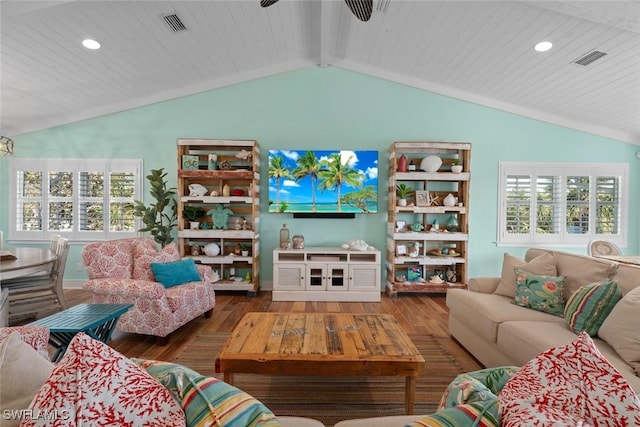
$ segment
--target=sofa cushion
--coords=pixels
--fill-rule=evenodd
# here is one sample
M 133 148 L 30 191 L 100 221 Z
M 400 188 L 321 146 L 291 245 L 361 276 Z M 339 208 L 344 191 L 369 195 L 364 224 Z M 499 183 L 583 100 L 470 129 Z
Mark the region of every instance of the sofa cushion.
M 28 407 L 33 398 L 46 381 L 54 366 L 48 359 L 43 357 L 33 348 L 23 341 L 20 334 L 14 332 L 0 341 L 0 416 L 3 416 L 0 424 L 7 427 L 19 425 L 20 418 L 6 417 L 4 411 L 17 410 L 24 410 Z
M 516 291 L 516 275 L 515 270 L 516 268 L 540 275 L 553 276 L 557 275 L 553 253 L 546 252 L 528 262 L 505 252 L 503 259 L 502 272 L 500 281 L 494 293 L 503 296 L 515 297 Z
M 528 309 L 514 304 L 513 298 L 492 294 L 485 294 L 463 290 L 452 289 L 447 294 L 446 301 L 451 313 L 464 313 L 465 318 L 473 320 L 466 325 L 475 331 L 482 339 L 495 343 L 498 335 L 498 326 L 504 322 L 514 320 L 527 320 L 545 322 L 557 322 L 564 324 L 563 318 L 546 313 Z
M 133 255 L 133 242 L 137 240 L 147 240 L 145 239 L 132 239 L 120 239 L 90 243 L 83 247 L 82 252 L 83 263 L 85 267 L 89 279 L 99 279 L 103 278 L 118 279 L 128 279 L 132 277 Z
M 579 288 L 569 299 L 565 305 L 564 315 L 568 325 L 573 332 L 578 333 L 583 331 L 587 332 L 592 337 L 597 335 L 599 328 L 621 297 L 621 292 L 616 282 L 608 281 L 596 282 Z
M 612 279 L 615 280 L 620 288 L 623 296 L 640 286 L 640 266 L 627 264 L 619 264 L 615 274 Z
M 565 346 L 555 347 L 540 354 L 523 366 L 504 386 L 499 396 L 501 422 L 503 426 L 542 425 L 582 425 L 607 426 L 640 425 L 640 401 L 623 376 L 607 360 L 598 350 L 589 336 L 583 331 L 576 340 Z
M 140 426 L 185 426 L 185 421 L 183 412 L 169 391 L 131 361 L 105 344 L 80 332 L 72 340 L 65 354 L 53 371 L 45 384 L 37 393 L 29 408 L 34 410 L 32 414 L 57 411 L 65 414 L 78 425 L 105 426 L 121 425 Z M 32 417 L 27 413 L 26 419 L 20 424 L 25 427 L 40 425 L 41 420 Z
M 594 282 L 607 280 L 613 278 L 617 269 L 617 264 L 611 262 L 606 260 L 574 254 L 555 252 L 554 254 L 556 262 L 557 274 L 565 277 L 565 287 L 564 292 L 565 302 L 580 287 Z
M 516 293 L 514 301 L 518 305 L 528 308 L 549 313 L 555 315 L 562 316 L 564 312 L 564 299 L 563 295 L 564 283 L 564 277 L 560 276 L 552 276 L 536 275 L 526 271 L 516 268 Z
M 156 281 L 161 283 L 166 288 L 175 286 L 194 281 L 200 281 L 201 279 L 194 260 L 190 258 L 187 258 L 183 260 L 161 263 L 154 262 L 150 263 L 150 266 Z
M 152 263 L 165 263 L 180 260 L 180 255 L 177 246 L 172 243 L 159 250 L 154 243 L 147 240 L 138 242 L 134 246 L 133 253 L 134 257 L 133 262 L 133 269 L 132 278 L 142 280 L 155 281 L 155 277 L 150 265 Z
M 640 286 L 636 288 L 623 297 L 614 307 L 609 315 L 604 321 L 598 332 L 599 337 L 603 339 L 615 349 L 622 359 L 624 359 L 629 365 L 633 367 L 637 375 L 640 375 Z
M 280 425 L 274 414 L 259 401 L 248 394 L 216 378 L 203 376 L 184 366 L 168 362 L 139 359 L 131 359 L 170 391 L 174 397 L 180 404 L 185 414 L 187 426 L 211 426 L 215 425 L 253 427 L 275 427 Z

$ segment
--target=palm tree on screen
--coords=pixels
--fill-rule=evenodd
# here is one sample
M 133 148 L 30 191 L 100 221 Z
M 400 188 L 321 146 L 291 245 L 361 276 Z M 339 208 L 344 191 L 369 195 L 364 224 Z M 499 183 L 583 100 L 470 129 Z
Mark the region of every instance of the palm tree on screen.
M 293 175 L 298 182 L 306 177 L 309 177 L 311 181 L 312 212 L 316 212 L 316 199 L 315 188 L 321 166 L 314 152 L 308 150 L 304 155 L 297 160 L 297 168 L 293 171 Z
M 362 183 L 364 179 L 364 175 L 349 166 L 352 157 L 349 157 L 343 164 L 341 160 L 341 155 L 339 152 L 330 155 L 328 159 L 321 162 L 321 164 L 324 168 L 319 171 L 320 181 L 318 187 L 323 191 L 326 189 L 335 189 L 337 193 L 338 212 L 341 212 L 341 188 L 344 183 L 353 187 L 362 187 Z
M 269 176 L 275 178 L 276 184 L 276 211 L 280 211 L 280 203 L 279 199 L 280 193 L 280 187 L 282 178 L 292 178 L 291 174 L 285 165 L 283 157 L 279 156 L 275 156 L 270 158 L 269 171 Z

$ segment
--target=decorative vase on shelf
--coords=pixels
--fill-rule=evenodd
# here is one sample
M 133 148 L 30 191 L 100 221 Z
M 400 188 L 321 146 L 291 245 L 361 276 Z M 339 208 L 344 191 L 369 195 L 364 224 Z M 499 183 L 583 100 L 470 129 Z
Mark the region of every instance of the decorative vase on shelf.
M 283 249 L 291 249 L 291 245 L 290 234 L 289 230 L 286 225 L 287 224 L 283 224 L 283 226 L 280 231 L 280 248 Z
M 218 165 L 217 156 L 216 154 L 209 154 L 208 157 L 208 169 L 211 170 L 216 170 L 218 169 Z
M 447 222 L 447 227 L 448 231 L 453 232 L 457 232 L 459 226 L 457 216 L 452 214 L 448 219 Z
M 403 153 L 398 160 L 397 171 L 398 172 L 406 172 L 407 170 L 407 159 L 405 155 Z
M 456 205 L 456 198 L 450 193 L 444 198 L 443 202 L 444 206 L 451 207 Z
M 292 239 L 292 245 L 293 249 L 304 249 L 305 246 L 304 237 L 303 235 L 294 235 Z
M 223 187 L 222 196 L 225 197 L 229 197 L 230 195 L 230 186 L 227 184 L 226 183 Z

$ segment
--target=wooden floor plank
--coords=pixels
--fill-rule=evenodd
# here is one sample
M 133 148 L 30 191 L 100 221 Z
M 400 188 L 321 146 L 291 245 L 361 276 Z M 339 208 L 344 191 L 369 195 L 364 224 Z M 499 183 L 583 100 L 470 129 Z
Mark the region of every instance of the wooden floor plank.
M 159 346 L 153 337 L 135 334 L 122 333 L 115 331 L 110 345 L 127 357 L 140 357 L 157 360 L 171 360 L 181 352 L 187 343 L 191 342 L 201 332 L 231 332 L 245 313 L 253 311 L 258 312 L 293 312 L 295 308 L 302 312 L 367 314 L 371 313 L 392 314 L 407 334 L 427 334 L 436 337 L 439 343 L 445 348 L 469 371 L 483 368 L 478 362 L 448 334 L 448 312 L 444 295 L 418 294 L 400 294 L 392 299 L 384 292 L 380 302 L 369 303 L 349 302 L 315 302 L 299 303 L 271 301 L 271 293 L 263 291 L 252 298 L 241 292 L 216 292 L 216 304 L 211 318 L 199 317 L 180 328 L 172 334 L 168 346 Z M 71 305 L 91 302 L 91 295 L 81 290 L 66 290 L 65 295 Z

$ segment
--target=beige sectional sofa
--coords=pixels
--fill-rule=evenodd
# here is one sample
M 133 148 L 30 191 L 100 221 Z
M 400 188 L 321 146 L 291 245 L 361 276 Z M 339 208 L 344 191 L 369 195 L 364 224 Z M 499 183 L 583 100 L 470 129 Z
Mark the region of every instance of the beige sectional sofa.
M 548 250 L 531 248 L 526 253 L 524 261 L 505 254 L 502 277 L 487 277 L 470 279 L 469 290 L 449 290 L 446 301 L 449 311 L 449 333 L 486 367 L 509 365 L 521 366 L 539 353 L 552 347 L 568 344 L 576 339 L 577 335 L 568 326 L 564 318 L 516 305 L 510 291 L 503 281 L 515 279 L 513 268 L 520 265 L 526 271 L 529 264 L 544 271 L 557 271 L 556 276 L 565 276 L 565 301 L 580 287 L 596 281 L 611 279 L 617 282 L 624 296 L 640 285 L 640 267 L 587 256 Z M 636 392 L 640 392 L 640 379 L 635 372 L 640 371 L 636 362 L 640 361 L 640 354 L 630 354 L 640 350 L 640 342 L 632 343 L 622 343 L 606 336 L 610 342 L 605 341 L 603 330 L 607 320 L 594 340 L 601 352 L 624 376 Z M 607 330 L 630 328 L 629 324 L 637 325 L 640 318 L 640 305 L 637 305 L 635 319 L 628 319 L 615 325 L 607 324 Z M 640 292 L 636 291 L 632 295 L 639 302 Z M 623 356 L 615 349 L 622 350 Z

